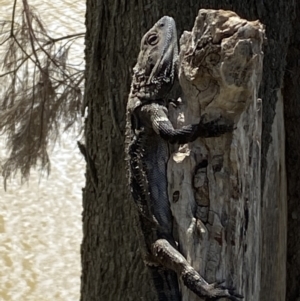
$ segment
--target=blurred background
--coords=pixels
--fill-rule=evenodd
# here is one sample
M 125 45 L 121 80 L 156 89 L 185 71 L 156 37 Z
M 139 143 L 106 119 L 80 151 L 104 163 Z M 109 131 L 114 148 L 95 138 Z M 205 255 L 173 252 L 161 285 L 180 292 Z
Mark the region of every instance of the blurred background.
M 74 129 L 70 132 L 65 132 L 49 151 L 51 166 L 51 175 L 42 177 L 38 170 L 31 170 L 29 180 L 21 186 L 21 178 L 18 172 L 13 179 L 7 181 L 7 188 L 5 192 L 2 176 L 0 180 L 0 300 L 19 301 L 58 301 L 62 300 L 67 301 L 79 300 L 80 282 L 80 247 L 82 236 L 81 216 L 82 208 L 82 188 L 84 184 L 84 178 L 85 162 L 77 147 L 78 129 Z M 55 1 L 28 0 L 28 4 L 33 6 L 46 27 L 50 36 L 56 38 L 85 31 L 84 21 L 85 9 L 85 1 Z M 69 61 L 84 69 L 84 36 L 73 41 L 69 54 Z M 11 20 L 14 1 L 10 0 L 0 0 L 0 22 Z M 0 137 L 0 157 L 2 161 L 7 156 L 7 138 L 3 133 Z M 0 93 L 5 87 L 5 78 L 0 77 Z M 16 13 L 22 8 L 22 0 L 16 2 Z M 4 55 L 3 44 L 0 48 L 0 60 Z

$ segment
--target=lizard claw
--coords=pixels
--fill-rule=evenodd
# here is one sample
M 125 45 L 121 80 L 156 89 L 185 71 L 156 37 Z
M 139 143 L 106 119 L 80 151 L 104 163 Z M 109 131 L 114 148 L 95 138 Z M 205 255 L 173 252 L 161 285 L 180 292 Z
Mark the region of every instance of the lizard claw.
M 209 137 L 217 137 L 223 134 L 228 132 L 232 132 L 235 129 L 234 122 L 228 119 L 227 119 L 220 115 L 219 117 L 210 121 L 206 121 L 207 117 L 207 114 L 203 114 L 205 115 L 202 115 L 199 123 L 199 136 L 208 138 Z
M 221 298 L 226 298 L 233 301 L 242 301 L 239 299 L 241 299 L 245 298 L 241 295 L 235 292 L 235 289 L 232 289 L 222 285 L 219 285 L 216 283 L 212 284 L 207 286 L 209 287 L 206 287 L 207 300 L 214 301 L 218 300 Z
M 224 281 L 212 283 L 213 284 L 208 284 L 204 280 L 194 269 L 190 269 L 182 275 L 182 279 L 185 285 L 196 294 L 200 297 L 203 297 L 210 301 L 214 301 L 223 298 L 227 298 L 233 301 L 240 301 L 243 297 L 242 295 L 235 293 L 235 289 L 224 286 Z
M 207 289 L 209 292 L 208 300 L 213 301 L 217 300 L 221 298 L 227 298 L 230 300 L 235 301 L 239 301 L 244 298 L 242 295 L 235 292 L 236 289 L 231 287 L 226 287 L 224 284 L 224 280 L 222 283 L 220 282 L 213 283 L 208 285 Z
M 221 287 L 225 284 L 226 280 L 222 279 L 224 280 L 218 281 L 213 283 L 214 287 Z

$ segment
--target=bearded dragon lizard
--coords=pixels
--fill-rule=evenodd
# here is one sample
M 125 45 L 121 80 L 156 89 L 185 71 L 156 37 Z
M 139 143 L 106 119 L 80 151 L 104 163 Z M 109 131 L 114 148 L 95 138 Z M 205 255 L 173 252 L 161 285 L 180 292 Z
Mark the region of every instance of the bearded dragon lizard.
M 202 117 L 199 123 L 182 127 L 181 129 L 174 129 L 168 117 L 167 102 L 166 97 L 173 84 L 176 73 L 178 55 L 177 34 L 175 22 L 171 17 L 164 16 L 144 35 L 141 41 L 140 51 L 133 75 L 131 87 L 127 105 L 126 148 L 129 166 L 130 180 L 130 185 L 132 196 L 138 208 L 141 237 L 143 242 L 144 258 L 151 270 L 159 301 L 181 301 L 177 277 L 181 278 L 184 284 L 198 296 L 213 300 L 224 297 L 237 301 L 242 297 L 230 289 L 222 286 L 218 283 L 209 284 L 200 275 L 187 261 L 178 250 L 172 234 L 172 216 L 168 198 L 166 166 L 169 155 L 168 143 L 177 143 L 182 144 L 194 141 L 198 137 L 214 137 L 233 130 L 233 125 L 222 122 L 222 118 L 206 123 Z

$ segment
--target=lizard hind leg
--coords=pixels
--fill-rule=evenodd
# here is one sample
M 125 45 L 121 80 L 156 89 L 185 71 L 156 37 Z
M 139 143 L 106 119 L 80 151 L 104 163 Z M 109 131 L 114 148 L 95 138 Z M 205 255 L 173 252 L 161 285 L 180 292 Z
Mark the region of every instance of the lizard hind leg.
M 208 298 L 206 300 L 216 300 L 220 298 L 227 298 L 234 301 L 239 301 L 239 298 L 244 298 L 240 295 L 235 293 L 233 289 L 229 289 L 224 286 L 217 283 L 210 284 L 205 281 L 203 277 L 189 264 L 181 253 L 175 248 L 165 239 L 157 239 L 152 245 L 152 254 L 158 263 L 164 267 L 171 270 L 176 272 L 177 274 L 182 280 L 186 287 L 192 291 L 200 297 Z

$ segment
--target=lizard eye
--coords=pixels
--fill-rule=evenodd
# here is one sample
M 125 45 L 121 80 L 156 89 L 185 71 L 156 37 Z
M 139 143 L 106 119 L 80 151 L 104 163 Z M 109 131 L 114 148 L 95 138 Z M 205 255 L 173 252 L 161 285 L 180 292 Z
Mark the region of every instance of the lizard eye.
M 153 34 L 149 36 L 147 40 L 148 44 L 150 44 L 152 46 L 156 45 L 158 42 L 158 36 L 154 34 Z

